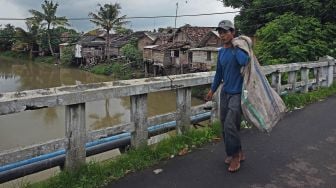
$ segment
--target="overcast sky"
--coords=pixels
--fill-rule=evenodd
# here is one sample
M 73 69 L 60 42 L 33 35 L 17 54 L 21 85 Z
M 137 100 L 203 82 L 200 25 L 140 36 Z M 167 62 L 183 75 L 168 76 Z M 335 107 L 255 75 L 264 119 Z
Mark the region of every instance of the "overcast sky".
M 222 12 L 235 11 L 234 9 L 228 7 L 224 7 L 220 1 L 214 0 L 114 0 L 110 1 L 102 0 L 54 0 L 60 4 L 57 11 L 57 16 L 65 16 L 68 18 L 87 18 L 89 12 L 96 12 L 98 3 L 102 4 L 109 3 L 118 3 L 122 6 L 121 15 L 126 15 L 127 17 L 144 16 L 148 16 L 175 15 L 176 8 L 176 4 L 178 1 L 178 15 L 187 14 L 196 14 Z M 41 5 L 44 0 L 0 0 L 0 18 L 23 18 L 30 17 L 29 9 L 33 9 L 41 11 Z M 177 18 L 177 27 L 181 26 L 188 23 L 194 26 L 208 26 L 215 27 L 220 20 L 225 19 L 233 20 L 233 19 L 236 14 L 225 14 L 221 15 L 204 16 L 192 17 L 183 17 Z M 127 27 L 134 30 L 153 30 L 154 28 L 165 27 L 169 26 L 174 27 L 174 18 L 157 18 L 153 19 L 131 19 Z M 88 31 L 97 27 L 87 20 L 82 20 L 80 21 L 71 21 L 70 23 L 72 27 L 78 31 Z M 9 23 L 16 26 L 25 27 L 24 21 L 18 21 L 0 20 L 0 24 L 3 25 Z

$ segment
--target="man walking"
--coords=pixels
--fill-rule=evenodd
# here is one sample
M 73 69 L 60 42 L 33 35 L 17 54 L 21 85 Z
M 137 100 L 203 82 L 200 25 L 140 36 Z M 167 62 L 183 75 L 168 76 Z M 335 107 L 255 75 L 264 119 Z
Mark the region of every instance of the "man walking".
M 235 29 L 233 23 L 228 20 L 223 20 L 218 25 L 217 30 L 223 43 L 223 47 L 219 49 L 216 72 L 211 88 L 205 98 L 206 101 L 212 100 L 213 95 L 222 81 L 223 81 L 223 86 L 220 95 L 220 121 L 223 128 L 223 137 L 226 149 L 227 156 L 225 160 L 225 163 L 229 164 L 228 171 L 231 172 L 235 172 L 239 170 L 240 166 L 240 162 L 244 160 L 245 158 L 242 151 L 241 143 L 239 134 L 241 119 L 241 95 L 243 78 L 240 72 L 242 66 L 247 65 L 249 58 L 247 54 L 242 50 L 238 48 L 233 48 L 232 41 L 235 35 Z

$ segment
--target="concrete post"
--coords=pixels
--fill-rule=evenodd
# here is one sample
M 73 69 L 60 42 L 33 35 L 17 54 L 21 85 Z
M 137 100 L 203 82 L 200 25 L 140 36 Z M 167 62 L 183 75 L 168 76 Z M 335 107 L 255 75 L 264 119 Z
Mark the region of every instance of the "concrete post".
M 144 67 L 145 71 L 144 69 L 145 72 L 145 76 L 147 79 L 148 75 L 148 68 L 149 64 L 146 60 L 144 63 Z
M 333 77 L 334 69 L 334 65 L 333 65 L 329 62 L 328 70 L 327 77 L 327 86 L 330 87 L 333 83 Z
M 80 104 L 68 105 L 65 108 L 65 117 L 66 121 L 65 126 L 65 135 L 68 140 L 68 147 L 66 148 L 65 165 L 65 169 L 73 170 L 79 167 L 84 164 L 85 164 L 86 154 L 85 146 L 86 142 L 86 137 L 85 106 L 85 102 Z
M 302 88 L 302 91 L 300 92 L 307 93 L 308 91 L 309 75 L 309 69 L 307 68 L 302 68 L 301 71 L 301 79 L 304 84 Z
M 275 88 L 276 92 L 280 94 L 281 92 L 281 73 L 279 72 L 274 72 L 276 73 L 272 73 L 272 86 Z
M 187 88 L 185 88 L 177 89 L 176 98 L 177 96 L 176 103 L 177 110 L 176 115 L 176 119 L 177 131 L 180 135 L 181 134 L 188 130 L 190 126 L 191 106 L 191 88 L 189 87 Z
M 296 73 L 295 71 L 291 71 L 290 73 L 289 71 L 288 79 L 288 83 L 291 84 L 291 92 L 295 92 L 296 90 L 296 82 L 297 78 L 296 77 Z
M 147 117 L 148 117 L 147 104 L 147 94 L 143 94 L 139 95 L 135 95 L 130 97 L 131 103 L 131 120 L 134 124 L 135 130 L 131 135 L 131 146 L 137 148 L 141 146 L 147 145 L 148 135 L 148 129 L 147 131 L 148 126 Z
M 157 75 L 157 66 L 155 65 L 153 65 L 153 72 L 155 78 Z
M 322 78 L 322 84 L 321 82 L 322 87 L 328 87 L 328 68 L 330 67 L 327 66 L 323 66 L 325 67 L 321 67 L 322 73 L 321 72 Z
M 315 69 L 316 75 L 315 73 L 316 85 L 317 88 L 321 87 L 322 83 L 322 74 L 323 70 L 322 67 L 319 67 Z

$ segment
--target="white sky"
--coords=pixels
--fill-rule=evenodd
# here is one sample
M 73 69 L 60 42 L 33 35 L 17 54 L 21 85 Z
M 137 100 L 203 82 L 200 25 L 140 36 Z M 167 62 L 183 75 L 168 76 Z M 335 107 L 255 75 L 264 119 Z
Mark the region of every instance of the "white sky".
M 102 0 L 54 0 L 60 4 L 57 11 L 57 16 L 65 16 L 68 18 L 87 18 L 89 12 L 96 12 L 98 3 L 102 4 L 109 3 L 118 3 L 122 6 L 121 15 L 127 15 L 127 17 L 142 16 L 146 16 L 175 15 L 176 7 L 176 1 L 179 4 L 178 15 L 185 14 L 196 14 L 222 12 L 234 11 L 234 9 L 223 6 L 222 2 L 215 0 L 114 0 L 110 1 Z M 30 17 L 29 9 L 33 9 L 41 11 L 41 5 L 44 0 L 0 0 L 0 18 L 23 18 Z M 220 20 L 227 19 L 233 21 L 233 19 L 236 14 L 225 14 L 221 15 L 204 16 L 192 17 L 183 17 L 177 18 L 177 27 L 181 26 L 188 23 L 194 26 L 210 26 L 215 27 Z M 154 28 L 171 26 L 174 27 L 174 18 L 156 18 L 154 19 L 131 19 L 127 27 L 136 30 L 153 30 Z M 97 27 L 87 20 L 82 21 L 70 21 L 70 25 L 78 31 L 88 31 Z M 0 20 L 0 24 L 4 25 L 8 23 L 25 28 L 24 21 Z

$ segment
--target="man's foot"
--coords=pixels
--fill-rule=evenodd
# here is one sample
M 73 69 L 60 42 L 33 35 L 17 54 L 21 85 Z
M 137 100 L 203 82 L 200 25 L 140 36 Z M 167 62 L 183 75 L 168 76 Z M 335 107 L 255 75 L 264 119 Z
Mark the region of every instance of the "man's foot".
M 240 168 L 240 156 L 238 152 L 237 154 L 233 155 L 233 156 L 232 158 L 229 166 L 228 169 L 229 172 L 235 172 L 239 170 Z
M 245 156 L 243 152 L 242 151 L 241 149 L 239 152 L 240 162 L 243 162 L 245 160 Z M 229 165 L 232 159 L 232 156 L 227 156 L 224 161 L 225 163 L 225 164 Z

